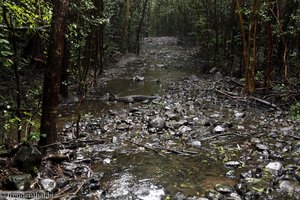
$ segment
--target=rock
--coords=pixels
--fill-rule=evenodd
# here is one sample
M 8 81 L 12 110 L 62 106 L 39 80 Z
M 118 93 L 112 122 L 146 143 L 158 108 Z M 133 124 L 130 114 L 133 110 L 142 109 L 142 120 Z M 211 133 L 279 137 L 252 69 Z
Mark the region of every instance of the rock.
M 57 186 L 58 188 L 62 188 L 69 184 L 70 180 L 71 179 L 64 177 L 60 177 L 62 178 L 58 178 L 56 181 Z
M 160 130 L 164 128 L 165 126 L 165 119 L 163 119 L 163 118 L 159 116 L 153 119 L 148 123 L 148 127 L 151 128 L 155 128 Z
M 258 138 L 255 137 L 251 138 L 251 143 L 253 144 L 257 144 L 261 143 L 261 140 Z
M 220 193 L 214 190 L 209 190 L 205 192 L 205 197 L 211 200 L 219 200 L 224 199 L 224 196 Z
M 201 143 L 200 141 L 192 141 L 191 144 L 193 147 L 200 148 L 202 144 Z
M 130 129 L 129 125 L 123 123 L 118 125 L 117 125 L 116 129 L 122 131 L 124 131 Z
M 43 179 L 41 180 L 41 184 L 44 190 L 45 190 L 51 193 L 56 189 L 57 184 L 54 180 L 47 178 L 49 179 Z
M 229 171 L 224 175 L 228 178 L 233 179 L 237 178 L 236 177 L 236 175 L 234 170 L 231 170 Z
M 236 118 L 241 118 L 245 117 L 245 113 L 240 112 L 236 111 L 235 110 L 234 115 Z
M 16 154 L 13 159 L 14 164 L 22 171 L 27 173 L 32 172 L 33 172 L 37 167 L 38 169 L 42 159 L 42 154 L 36 147 L 26 146 L 22 146 Z
M 252 172 L 250 171 L 242 173 L 241 173 L 240 177 L 241 175 L 241 178 L 252 178 Z
M 110 164 L 111 163 L 111 159 L 107 158 L 106 157 L 103 161 L 104 164 Z
M 228 161 L 230 162 L 226 162 L 225 165 L 226 167 L 233 168 L 237 168 L 242 164 L 240 162 L 236 161 Z
M 300 153 L 300 141 L 297 141 L 293 143 L 292 146 L 292 151 L 296 153 Z
M 179 118 L 178 115 L 170 111 L 167 111 L 165 114 L 168 119 L 173 120 L 177 120 Z
M 101 185 L 100 181 L 103 176 L 103 174 L 95 174 L 97 175 L 93 175 L 89 180 L 89 188 L 92 190 L 99 190 L 101 186 Z
M 271 162 L 266 166 L 266 170 L 267 168 L 271 173 L 276 172 L 276 173 L 280 170 L 282 169 L 282 163 L 280 162 Z
M 181 126 L 178 131 L 182 134 L 181 135 L 185 134 L 191 131 L 192 129 L 190 127 L 186 126 Z
M 234 192 L 232 193 L 231 193 L 227 199 L 230 200 L 242 200 L 242 197 L 238 194 Z
M 222 184 L 217 184 L 214 189 L 218 192 L 222 194 L 226 194 L 234 192 L 234 189 L 230 186 Z
M 219 125 L 217 126 L 213 129 L 213 133 L 221 133 L 225 131 L 225 127 L 224 129 L 223 127 Z
M 28 189 L 29 189 L 32 178 L 33 177 L 29 174 L 24 174 L 22 175 L 12 175 L 8 177 L 8 178 L 3 181 L 2 182 L 3 187 L 8 190 L 15 190 L 24 191 Z
M 269 148 L 269 147 L 263 144 L 257 144 L 255 145 L 257 150 L 262 151 L 270 149 Z
M 295 177 L 298 181 L 299 183 L 300 181 L 300 170 L 299 168 L 296 172 L 295 170 Z
M 284 180 L 285 181 L 281 181 L 279 184 L 279 188 L 283 191 L 289 193 L 299 193 L 300 191 L 300 184 L 294 181 Z
M 135 82 L 142 82 L 146 79 L 144 77 L 140 76 L 134 76 L 133 79 Z

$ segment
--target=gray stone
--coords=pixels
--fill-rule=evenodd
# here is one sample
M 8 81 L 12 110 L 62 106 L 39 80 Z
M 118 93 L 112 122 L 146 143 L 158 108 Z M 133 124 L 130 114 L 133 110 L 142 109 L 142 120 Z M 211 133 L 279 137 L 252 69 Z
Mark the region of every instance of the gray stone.
M 278 171 L 282 169 L 282 163 L 280 162 L 271 162 L 266 166 L 266 170 L 267 169 L 270 171 Z
M 163 129 L 165 126 L 165 119 L 161 118 L 163 117 L 158 116 L 157 117 L 151 120 L 148 124 L 149 127 L 152 128 Z
M 35 147 L 27 146 L 22 146 L 16 154 L 13 159 L 14 163 L 19 169 L 20 170 L 24 172 L 33 172 L 34 170 L 34 169 L 38 168 L 40 164 L 43 157 L 41 152 Z
M 237 161 L 228 161 L 230 162 L 226 162 L 225 165 L 226 167 L 237 168 L 241 165 L 241 163 Z
M 217 184 L 214 189 L 219 192 L 223 194 L 226 194 L 234 192 L 234 189 L 230 186 L 222 184 Z
M 145 77 L 140 76 L 137 76 L 133 77 L 133 80 L 136 82 L 143 82 L 145 79 Z
M 221 133 L 225 131 L 225 127 L 224 129 L 223 127 L 219 125 L 217 126 L 213 129 L 214 134 L 215 133 Z
M 245 117 L 245 113 L 240 112 L 236 111 L 235 113 L 234 111 L 234 116 L 237 118 L 241 118 Z
M 29 189 L 32 178 L 33 177 L 29 174 L 24 174 L 22 175 L 12 175 L 10 176 L 2 182 L 3 187 L 4 187 L 9 190 L 16 190 L 23 191 Z
M 257 144 L 255 145 L 257 149 L 257 150 L 262 151 L 270 149 L 267 147 L 269 146 L 267 146 L 263 144 Z
M 279 184 L 279 188 L 285 192 L 290 193 L 299 193 L 300 191 L 300 187 L 299 183 L 293 181 L 283 180 L 285 181 L 281 181 Z
M 43 179 L 41 180 L 41 184 L 44 190 L 48 191 L 49 192 L 53 192 L 56 188 L 57 184 L 54 180 L 47 178 L 48 179 Z
M 185 134 L 191 131 L 192 129 L 190 127 L 186 126 L 182 126 L 179 128 L 179 132 L 182 134 Z
M 236 174 L 234 170 L 231 170 L 229 171 L 224 175 L 228 178 L 235 179 L 236 178 Z
M 202 145 L 200 141 L 195 141 L 197 140 L 193 141 L 192 140 L 191 145 L 197 148 L 201 147 L 201 145 Z
M 224 198 L 224 196 L 220 193 L 214 190 L 209 190 L 205 192 L 205 197 L 211 200 L 220 200 Z

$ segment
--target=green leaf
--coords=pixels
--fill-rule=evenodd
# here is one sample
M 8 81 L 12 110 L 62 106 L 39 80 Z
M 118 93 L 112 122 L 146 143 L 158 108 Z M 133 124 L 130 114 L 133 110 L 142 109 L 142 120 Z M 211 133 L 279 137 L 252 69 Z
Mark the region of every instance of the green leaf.
M 13 53 L 9 51 L 2 51 L 0 52 L 1 56 L 5 57 L 13 55 Z
M 0 39 L 0 44 L 9 44 L 9 41 L 5 39 Z

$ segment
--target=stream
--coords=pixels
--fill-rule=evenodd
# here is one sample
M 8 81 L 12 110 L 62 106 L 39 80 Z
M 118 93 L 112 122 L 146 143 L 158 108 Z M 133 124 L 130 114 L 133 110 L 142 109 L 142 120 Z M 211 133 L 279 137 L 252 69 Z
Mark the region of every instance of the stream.
M 288 138 L 288 134 L 299 134 L 299 123 L 279 118 L 278 112 L 265 108 L 257 108 L 247 104 L 232 103 L 229 99 L 222 99 L 214 92 L 213 87 L 225 88 L 227 77 L 223 77 L 219 71 L 208 75 L 203 73 L 201 62 L 197 57 L 197 49 L 190 46 L 178 45 L 177 38 L 165 38 L 146 38 L 143 42 L 140 57 L 131 56 L 122 60 L 110 69 L 105 70 L 105 78 L 99 79 L 99 87 L 90 91 L 88 98 L 81 106 L 80 111 L 85 115 L 81 122 L 80 139 L 92 138 L 103 140 L 102 144 L 88 145 L 75 149 L 75 161 L 88 160 L 92 175 L 92 180 L 100 186 L 94 192 L 88 191 L 89 195 L 95 195 L 101 199 L 224 199 L 256 199 L 260 197 L 265 197 L 273 199 L 298 198 L 300 189 L 299 182 L 299 142 L 293 142 L 292 138 Z M 162 99 L 140 102 L 125 103 L 100 99 L 109 93 L 118 96 L 141 95 L 160 95 Z M 69 123 L 70 119 L 75 119 L 72 106 L 62 113 L 63 134 L 67 140 L 73 137 L 74 123 Z M 229 91 L 234 91 L 236 86 L 228 85 Z
M 98 85 L 89 92 L 86 99 L 78 108 L 76 103 L 62 106 L 59 122 L 61 132 L 60 141 L 65 144 L 59 152 L 71 159 L 60 163 L 61 173 L 51 176 L 57 184 L 56 197 L 63 199 L 140 199 L 144 200 L 181 199 L 296 199 L 300 199 L 300 161 L 299 122 L 286 119 L 281 112 L 271 108 L 233 100 L 216 93 L 216 89 L 233 92 L 238 92 L 237 86 L 230 81 L 230 77 L 223 76 L 217 69 L 205 74 L 196 47 L 181 45 L 176 38 L 165 37 L 161 38 L 145 38 L 142 43 L 142 48 L 140 57 L 130 55 L 104 71 L 104 76 L 97 81 Z M 109 99 L 109 95 L 124 97 L 132 95 L 159 96 L 160 98 L 135 102 L 122 102 Z M 75 138 L 76 122 L 79 110 L 82 116 L 78 125 L 80 129 L 78 139 Z M 45 166 L 44 172 L 51 169 Z

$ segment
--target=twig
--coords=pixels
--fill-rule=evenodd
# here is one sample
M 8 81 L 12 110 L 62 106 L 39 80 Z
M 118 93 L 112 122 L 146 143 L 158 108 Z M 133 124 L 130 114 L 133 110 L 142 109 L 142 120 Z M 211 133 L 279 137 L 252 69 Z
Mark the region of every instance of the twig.
M 219 137 L 232 135 L 236 135 L 233 133 L 225 133 L 223 134 L 219 134 L 212 136 L 200 139 L 200 141 L 204 141 L 212 139 Z

